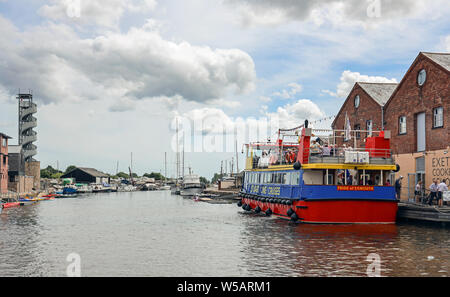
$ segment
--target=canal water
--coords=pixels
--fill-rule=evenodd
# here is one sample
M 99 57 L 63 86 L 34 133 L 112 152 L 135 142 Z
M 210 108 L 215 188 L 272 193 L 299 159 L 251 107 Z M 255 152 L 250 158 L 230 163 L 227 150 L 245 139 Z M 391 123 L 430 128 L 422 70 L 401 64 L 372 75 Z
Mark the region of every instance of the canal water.
M 382 276 L 450 276 L 450 229 L 438 226 L 404 223 L 396 225 L 305 225 L 243 212 L 236 204 L 212 204 L 194 201 L 171 195 L 169 191 L 160 191 L 88 195 L 80 198 L 43 201 L 34 205 L 4 210 L 0 215 L 0 276 L 66 276 L 67 267 L 74 261 L 68 255 L 79 255 L 81 276 L 365 276 L 371 262 L 366 260 L 369 254 L 379 255 Z

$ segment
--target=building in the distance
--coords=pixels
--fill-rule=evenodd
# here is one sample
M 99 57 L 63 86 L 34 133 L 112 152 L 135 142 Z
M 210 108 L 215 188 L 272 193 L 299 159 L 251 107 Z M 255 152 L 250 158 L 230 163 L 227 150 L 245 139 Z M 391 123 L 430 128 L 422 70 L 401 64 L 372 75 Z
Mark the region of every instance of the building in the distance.
M 26 164 L 24 158 L 23 150 L 21 145 L 8 145 L 8 152 L 9 156 L 8 161 L 9 167 L 8 174 L 9 178 L 8 183 L 8 190 L 18 193 L 29 193 L 35 189 L 35 177 L 26 174 L 25 166 Z
M 450 156 L 449 152 L 450 130 L 450 53 L 432 53 L 420 52 L 399 84 L 382 84 L 356 83 L 335 119 L 332 125 L 334 129 L 345 130 L 347 117 L 352 130 L 383 130 L 390 131 L 391 147 L 396 163 L 400 165 L 400 170 L 395 177 L 404 176 L 403 183 L 402 200 L 414 195 L 414 188 L 418 180 L 422 180 L 427 189 L 434 179 L 450 179 Z M 364 148 L 364 140 L 370 132 L 360 133 L 356 143 L 359 148 Z M 343 137 L 337 137 L 337 144 L 344 143 Z M 349 145 L 354 146 L 353 138 Z
M 108 183 L 110 182 L 110 178 L 108 175 L 93 168 L 86 168 L 78 167 L 61 176 L 61 178 L 74 178 L 77 183 L 95 183 L 99 184 L 104 183 Z
M 7 134 L 0 133 L 0 193 L 6 193 L 8 190 L 8 139 L 12 138 L 6 135 Z

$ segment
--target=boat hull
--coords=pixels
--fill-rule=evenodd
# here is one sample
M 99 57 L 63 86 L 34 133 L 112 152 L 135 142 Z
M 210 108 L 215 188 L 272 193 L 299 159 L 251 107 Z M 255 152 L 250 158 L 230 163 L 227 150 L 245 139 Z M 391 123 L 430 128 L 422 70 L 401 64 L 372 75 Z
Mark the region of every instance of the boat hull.
M 1 206 L 1 208 L 6 208 L 4 209 L 16 207 L 20 206 L 20 202 L 13 202 L 9 203 L 3 203 Z
M 291 219 L 292 213 L 296 214 L 299 222 L 305 223 L 326 224 L 395 224 L 397 211 L 397 201 L 393 200 L 360 200 L 356 199 L 322 200 L 312 200 L 314 201 L 301 200 L 291 201 L 292 205 L 287 205 L 277 202 L 285 202 L 286 200 L 278 200 L 276 203 L 264 202 L 249 198 L 242 198 L 242 204 L 250 205 L 253 212 L 258 206 L 262 213 L 270 209 L 272 214 L 285 219 Z M 291 210 L 291 216 L 287 215 L 290 208 Z
M 180 195 L 188 197 L 193 196 L 197 194 L 199 194 L 203 192 L 203 188 L 196 187 L 192 187 L 190 188 L 183 189 L 180 191 Z

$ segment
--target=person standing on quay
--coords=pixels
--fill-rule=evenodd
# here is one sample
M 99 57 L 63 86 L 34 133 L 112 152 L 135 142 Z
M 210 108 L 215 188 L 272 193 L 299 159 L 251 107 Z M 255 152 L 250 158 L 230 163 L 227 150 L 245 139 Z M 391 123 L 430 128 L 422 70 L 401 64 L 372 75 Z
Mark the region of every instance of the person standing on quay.
M 395 181 L 395 190 L 397 198 L 397 200 L 401 201 L 400 200 L 401 196 L 401 192 L 402 182 L 403 176 L 399 176 L 401 177 Z
M 444 191 L 448 191 L 448 188 L 443 179 L 442 182 L 438 184 L 438 193 L 437 191 L 438 199 L 438 204 L 439 206 L 443 206 L 443 193 Z
M 420 199 L 422 192 L 422 182 L 423 181 L 419 180 L 415 188 L 415 201 L 413 202 L 417 202 L 418 198 Z
M 431 183 L 429 190 L 430 188 L 430 198 L 429 205 L 432 205 L 433 199 L 434 198 L 438 199 L 437 195 L 438 189 L 438 180 L 436 179 L 434 179 L 432 185 Z

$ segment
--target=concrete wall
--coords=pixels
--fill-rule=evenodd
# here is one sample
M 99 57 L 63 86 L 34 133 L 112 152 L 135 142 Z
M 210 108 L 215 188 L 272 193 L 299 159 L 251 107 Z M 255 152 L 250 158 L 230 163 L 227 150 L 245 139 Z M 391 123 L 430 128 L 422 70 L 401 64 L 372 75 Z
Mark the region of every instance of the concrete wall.
M 32 192 L 34 187 L 34 177 L 32 176 L 16 176 L 14 182 L 9 182 L 8 185 L 8 189 L 11 191 L 21 194 L 26 194 Z
M 425 176 L 424 185 L 427 190 L 435 178 L 441 180 L 450 179 L 450 156 L 449 151 L 445 149 L 445 150 L 430 151 L 425 153 L 399 154 L 394 156 L 396 163 L 400 165 L 400 171 L 396 174 L 396 178 L 402 176 L 404 177 L 402 185 L 402 200 L 406 200 L 408 193 L 408 174 L 413 174 L 417 172 L 416 163 L 416 158 L 425 157 Z M 415 180 L 411 180 L 410 190 L 413 194 L 415 184 Z
M 25 175 L 34 177 L 33 186 L 36 190 L 39 190 L 40 188 L 40 162 L 38 161 L 35 161 L 31 162 L 25 162 Z

